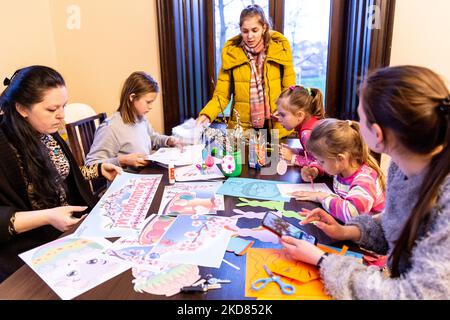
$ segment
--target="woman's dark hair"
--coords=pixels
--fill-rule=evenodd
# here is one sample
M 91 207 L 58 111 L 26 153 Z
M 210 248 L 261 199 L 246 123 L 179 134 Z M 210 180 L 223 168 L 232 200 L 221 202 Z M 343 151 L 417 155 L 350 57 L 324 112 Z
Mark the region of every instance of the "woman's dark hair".
M 159 87 L 157 81 L 153 79 L 150 75 L 144 72 L 140 71 L 141 72 L 133 72 L 126 80 L 124 84 L 121 92 L 120 101 L 120 105 L 117 111 L 119 111 L 123 120 L 127 124 L 135 124 L 138 118 L 137 113 L 132 102 L 129 98 L 131 94 L 135 94 L 135 99 L 140 99 L 143 95 L 154 92 L 157 93 L 159 92 Z
M 392 254 L 392 277 L 400 277 L 399 262 L 401 256 L 410 257 L 420 227 L 429 217 L 432 207 L 437 202 L 439 188 L 450 171 L 450 150 L 449 146 L 450 136 L 449 109 L 450 109 L 449 92 L 443 80 L 434 72 L 426 68 L 414 66 L 396 66 L 377 70 L 364 81 L 360 89 L 362 107 L 367 117 L 367 125 L 377 124 L 384 130 L 389 129 L 396 137 L 401 145 L 412 152 L 425 155 L 435 153 L 431 161 L 426 178 L 423 182 L 418 195 L 417 200 L 396 244 Z
M 239 26 L 242 27 L 243 22 L 244 24 L 245 19 L 256 16 L 259 16 L 259 22 L 262 26 L 266 26 L 266 31 L 263 36 L 264 40 L 264 44 L 267 45 L 271 37 L 270 34 L 269 30 L 271 29 L 271 22 L 266 16 L 264 12 L 263 8 L 258 5 L 254 4 L 255 5 L 250 5 L 245 8 L 241 11 L 240 18 Z M 242 36 L 240 35 L 235 42 L 236 45 L 240 45 L 242 42 Z
M 11 79 L 3 83 L 9 85 L 2 93 L 0 97 L 0 109 L 3 114 L 0 125 L 11 143 L 19 154 L 23 163 L 23 168 L 30 184 L 33 186 L 33 192 L 37 199 L 49 208 L 61 205 L 57 192 L 60 184 L 59 177 L 55 167 L 49 157 L 49 152 L 45 145 L 41 142 L 41 134 L 34 129 L 19 113 L 16 108 L 17 103 L 30 110 L 34 105 L 43 101 L 47 90 L 65 86 L 64 80 L 58 72 L 48 67 L 36 65 L 17 70 Z

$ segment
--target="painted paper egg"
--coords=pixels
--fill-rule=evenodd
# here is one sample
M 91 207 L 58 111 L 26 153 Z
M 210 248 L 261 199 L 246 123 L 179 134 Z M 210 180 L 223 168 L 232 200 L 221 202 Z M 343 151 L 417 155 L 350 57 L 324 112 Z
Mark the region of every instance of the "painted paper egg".
M 225 173 L 230 174 L 235 170 L 236 166 L 235 162 L 234 157 L 230 155 L 227 155 L 223 157 L 222 162 L 222 169 Z

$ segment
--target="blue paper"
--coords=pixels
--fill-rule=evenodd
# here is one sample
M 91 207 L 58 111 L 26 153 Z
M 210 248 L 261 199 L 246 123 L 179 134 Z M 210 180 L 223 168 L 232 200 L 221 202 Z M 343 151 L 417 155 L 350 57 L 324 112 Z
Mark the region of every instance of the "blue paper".
M 238 237 L 232 237 L 229 243 L 226 251 L 233 252 L 238 255 L 242 255 L 246 249 L 252 245 L 253 245 L 254 241 L 248 240 Z
M 248 198 L 262 200 L 289 202 L 291 198 L 283 197 L 280 193 L 277 184 L 283 184 L 287 182 L 263 180 L 243 178 L 236 178 L 232 177 L 227 179 L 223 185 L 219 189 L 216 193 L 230 196 Z

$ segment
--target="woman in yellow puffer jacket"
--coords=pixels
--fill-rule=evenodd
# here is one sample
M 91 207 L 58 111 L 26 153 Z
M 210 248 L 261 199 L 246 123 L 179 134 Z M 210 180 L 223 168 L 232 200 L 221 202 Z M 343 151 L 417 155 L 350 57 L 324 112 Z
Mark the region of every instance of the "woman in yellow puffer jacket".
M 227 41 L 222 51 L 222 65 L 213 97 L 201 111 L 197 121 L 198 125 L 212 122 L 228 105 L 233 94 L 233 103 L 232 108 L 239 113 L 241 124 L 244 129 L 251 128 L 257 128 L 278 129 L 281 138 L 289 133 L 277 122 L 271 120 L 277 108 L 275 102 L 283 90 L 296 83 L 296 79 L 293 64 L 291 48 L 289 42 L 281 33 L 271 30 L 262 8 L 257 5 L 250 5 L 241 12 L 240 21 L 241 33 Z M 236 123 L 236 114 L 232 111 L 228 127 L 233 128 Z

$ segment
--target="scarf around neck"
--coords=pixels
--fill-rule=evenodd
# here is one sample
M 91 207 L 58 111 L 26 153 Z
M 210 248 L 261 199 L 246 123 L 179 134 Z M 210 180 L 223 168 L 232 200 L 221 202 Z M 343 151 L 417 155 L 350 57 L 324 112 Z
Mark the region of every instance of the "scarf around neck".
M 250 90 L 249 96 L 250 96 L 249 102 L 250 106 L 251 123 L 254 128 L 263 128 L 264 126 L 265 119 L 270 118 L 270 106 L 267 99 L 264 86 L 264 62 L 266 57 L 265 46 L 263 39 L 261 39 L 260 43 L 252 49 L 243 42 L 242 47 L 247 57 L 248 57 L 251 69 Z

